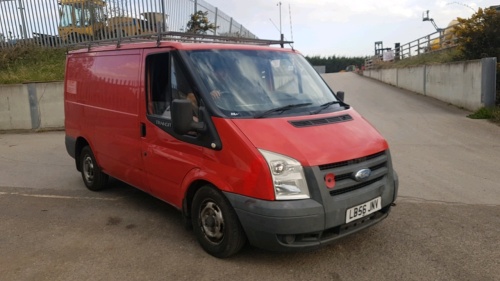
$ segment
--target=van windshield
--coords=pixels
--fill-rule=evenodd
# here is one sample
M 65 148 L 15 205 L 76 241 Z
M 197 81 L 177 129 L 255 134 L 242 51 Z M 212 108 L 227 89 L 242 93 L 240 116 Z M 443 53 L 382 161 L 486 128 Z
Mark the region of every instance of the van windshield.
M 247 50 L 196 50 L 187 52 L 194 66 L 195 71 L 206 88 L 209 96 L 221 110 L 225 114 L 229 117 L 238 118 L 257 118 L 287 115 L 301 115 L 319 113 L 318 109 L 322 108 L 321 113 L 335 111 L 343 108 L 323 81 L 302 55 L 294 53 L 279 51 Z M 331 103 L 330 107 L 324 108 L 326 103 Z

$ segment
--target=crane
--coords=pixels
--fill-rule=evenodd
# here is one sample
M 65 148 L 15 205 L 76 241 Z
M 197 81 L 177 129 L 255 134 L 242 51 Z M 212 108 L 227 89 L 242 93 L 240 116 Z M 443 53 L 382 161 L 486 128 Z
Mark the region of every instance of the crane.
M 430 21 L 433 25 L 437 32 L 441 32 L 443 29 L 438 27 L 433 19 L 429 17 L 429 10 L 428 10 L 423 14 L 422 19 L 424 21 Z

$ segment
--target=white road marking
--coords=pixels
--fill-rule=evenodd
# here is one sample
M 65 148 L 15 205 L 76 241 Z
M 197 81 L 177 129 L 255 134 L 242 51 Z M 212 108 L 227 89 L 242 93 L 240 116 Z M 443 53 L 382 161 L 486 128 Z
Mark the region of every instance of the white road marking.
M 52 195 L 32 194 L 19 193 L 15 192 L 0 192 L 0 195 L 9 195 L 20 196 L 31 197 L 40 198 L 61 199 L 78 199 L 93 200 L 112 201 L 116 201 L 122 198 L 122 197 L 113 198 L 93 197 L 80 197 L 72 196 Z

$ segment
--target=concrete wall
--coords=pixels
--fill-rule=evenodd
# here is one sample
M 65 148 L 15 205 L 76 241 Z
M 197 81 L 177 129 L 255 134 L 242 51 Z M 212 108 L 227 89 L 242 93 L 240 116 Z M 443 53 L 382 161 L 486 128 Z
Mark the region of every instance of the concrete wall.
M 20 85 L 0 85 L 0 130 L 27 129 L 32 129 L 29 97 L 27 92 L 27 88 Z
M 36 89 L 36 93 L 39 104 L 40 120 L 40 128 L 60 128 L 64 127 L 64 85 L 63 81 L 58 83 L 41 83 L 35 84 Z
M 398 82 L 396 86 L 415 92 L 421 94 L 425 94 L 425 66 L 418 66 L 416 67 L 411 67 L 398 69 Z
M 481 101 L 481 92 L 482 60 L 458 63 L 438 65 L 431 65 L 426 67 L 425 94 L 448 103 L 463 107 L 472 110 L 476 110 L 484 106 Z
M 380 80 L 388 84 L 392 85 L 397 86 L 398 70 L 396 69 L 386 69 L 380 73 Z
M 56 82 L 52 83 L 36 83 L 8 85 L 0 85 L 0 131 L 9 130 L 30 130 L 59 129 L 64 127 L 64 112 L 63 89 L 63 82 Z
M 426 95 L 469 110 L 474 111 L 482 107 L 489 107 L 494 106 L 496 95 L 496 58 L 484 58 L 486 59 L 444 64 L 392 69 L 366 70 L 363 75 L 386 83 L 421 94 Z

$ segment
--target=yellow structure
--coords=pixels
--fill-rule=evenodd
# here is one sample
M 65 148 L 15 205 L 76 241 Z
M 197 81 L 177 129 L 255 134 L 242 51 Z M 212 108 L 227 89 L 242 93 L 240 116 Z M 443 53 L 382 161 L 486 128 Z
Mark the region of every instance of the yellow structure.
M 456 37 L 454 33 L 454 26 L 458 24 L 459 23 L 457 19 L 454 19 L 449 23 L 447 27 L 441 35 L 441 36 L 430 41 L 430 50 L 433 51 L 438 50 L 442 48 L 447 48 L 452 46 L 456 44 Z M 442 41 L 440 40 L 443 39 Z
M 145 20 L 129 17 L 121 16 L 108 18 L 104 11 L 106 6 L 106 2 L 102 0 L 59 0 L 60 10 L 60 23 L 58 29 L 59 35 L 63 41 L 70 43 L 86 41 L 92 39 L 115 38 L 119 36 L 123 37 L 135 35 L 156 33 L 157 28 L 157 22 L 150 20 L 154 18 L 156 21 L 158 16 L 153 13 L 144 13 Z

